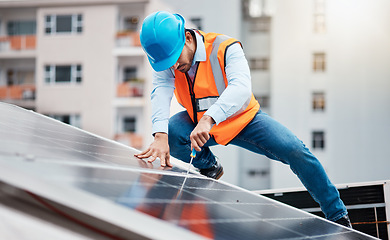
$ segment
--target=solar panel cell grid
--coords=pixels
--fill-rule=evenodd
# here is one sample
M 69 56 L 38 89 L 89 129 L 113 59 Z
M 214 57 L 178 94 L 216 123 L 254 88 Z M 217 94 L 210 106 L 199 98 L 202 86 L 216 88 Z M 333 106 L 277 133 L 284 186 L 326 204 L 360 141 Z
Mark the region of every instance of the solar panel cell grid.
M 122 208 L 121 216 L 109 216 L 110 212 L 104 214 L 107 219 L 124 218 L 135 211 L 162 220 L 164 224 L 193 233 L 200 237 L 217 239 L 373 239 L 356 231 L 341 227 L 315 216 L 231 185 L 195 174 L 190 174 L 181 190 L 186 169 L 177 166 L 163 170 L 159 169 L 158 164 L 148 164 L 132 156 L 137 150 L 104 139 L 37 114 L 15 107 L 0 103 L 0 165 L 11 169 L 30 179 L 37 179 L 41 188 L 50 190 L 44 192 L 45 197 L 54 199 L 62 191 L 69 191 L 73 193 L 63 204 L 73 205 L 80 209 L 99 209 L 100 200 L 104 200 L 104 205 Z M 24 181 L 17 185 L 30 191 L 37 188 Z M 86 194 L 95 201 L 85 202 L 80 200 Z M 0 179 L 11 184 L 18 179 L 5 179 L 5 173 Z M 148 232 L 142 229 L 138 230 L 146 236 Z M 138 219 L 128 219 L 130 225 Z

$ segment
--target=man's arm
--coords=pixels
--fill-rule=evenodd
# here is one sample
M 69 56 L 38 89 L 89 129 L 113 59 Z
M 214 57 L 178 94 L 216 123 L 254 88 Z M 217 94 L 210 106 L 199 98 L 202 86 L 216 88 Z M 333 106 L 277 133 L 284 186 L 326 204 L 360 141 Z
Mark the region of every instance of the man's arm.
M 251 88 L 251 80 L 249 67 L 243 51 L 239 43 L 235 43 L 227 49 L 226 58 L 226 65 L 225 70 L 228 83 L 227 87 L 218 99 L 205 113 L 193 131 L 190 136 L 191 142 L 191 147 L 200 152 L 200 148 L 204 145 L 210 137 L 209 133 L 213 125 L 221 123 L 241 109 L 247 100 L 250 99 L 252 93 Z
M 174 77 L 171 71 L 169 69 L 161 72 L 154 72 L 153 79 L 153 90 L 151 94 L 152 116 L 152 128 L 153 132 L 154 140 L 150 146 L 144 151 L 139 154 L 135 154 L 136 157 L 141 158 L 150 158 L 147 162 L 153 162 L 156 158 L 160 158 L 161 166 L 172 166 L 170 163 L 170 158 L 168 140 L 168 126 L 170 111 L 170 105 L 174 90 Z

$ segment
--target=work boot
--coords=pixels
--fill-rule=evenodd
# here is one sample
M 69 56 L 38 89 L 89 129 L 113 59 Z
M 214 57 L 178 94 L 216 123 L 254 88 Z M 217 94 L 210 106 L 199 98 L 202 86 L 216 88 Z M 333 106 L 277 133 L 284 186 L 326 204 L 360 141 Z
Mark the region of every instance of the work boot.
M 337 223 L 346 227 L 351 228 L 352 228 L 352 227 L 348 214 L 335 221 Z
M 205 169 L 200 169 L 200 173 L 205 176 L 218 180 L 223 174 L 224 173 L 222 165 L 217 161 L 216 162 L 212 167 Z

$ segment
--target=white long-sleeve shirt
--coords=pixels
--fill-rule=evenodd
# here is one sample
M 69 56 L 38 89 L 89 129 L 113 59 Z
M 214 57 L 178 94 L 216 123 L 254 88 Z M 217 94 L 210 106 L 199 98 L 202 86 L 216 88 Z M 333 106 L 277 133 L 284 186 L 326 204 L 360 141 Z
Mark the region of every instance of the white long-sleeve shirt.
M 243 51 L 239 43 L 235 43 L 228 48 L 226 54 L 226 65 L 225 70 L 228 83 L 227 87 L 217 100 L 204 114 L 213 118 L 217 125 L 222 122 L 235 113 L 241 108 L 251 95 L 251 80 L 249 67 Z M 168 125 L 170 113 L 170 104 L 174 93 L 175 85 L 175 80 L 174 71 L 169 69 L 159 72 L 154 72 L 153 77 L 153 89 L 151 94 L 152 114 L 152 129 L 153 133 L 160 132 L 168 133 Z M 197 47 L 191 67 L 188 72 L 189 76 L 193 80 L 194 75 L 197 68 L 198 62 L 206 61 L 206 52 L 202 37 L 195 31 Z

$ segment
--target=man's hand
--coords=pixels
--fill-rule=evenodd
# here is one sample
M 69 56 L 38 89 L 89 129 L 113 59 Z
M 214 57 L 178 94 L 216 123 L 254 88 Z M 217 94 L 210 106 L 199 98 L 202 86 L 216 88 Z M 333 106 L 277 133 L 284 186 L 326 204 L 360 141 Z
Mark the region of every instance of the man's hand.
M 151 158 L 147 161 L 151 163 L 155 161 L 157 157 L 160 158 L 161 166 L 163 167 L 167 166 L 172 167 L 172 166 L 170 162 L 170 158 L 168 140 L 168 134 L 159 132 L 155 134 L 155 135 L 153 143 L 149 146 L 149 148 L 139 154 L 135 154 L 134 156 L 142 159 L 145 158 Z
M 207 115 L 203 115 L 203 116 L 199 121 L 197 125 L 194 129 L 190 135 L 191 145 L 191 149 L 195 148 L 196 151 L 201 151 L 201 147 L 208 141 L 210 137 L 209 133 L 212 127 L 215 122 L 212 117 L 211 117 Z

